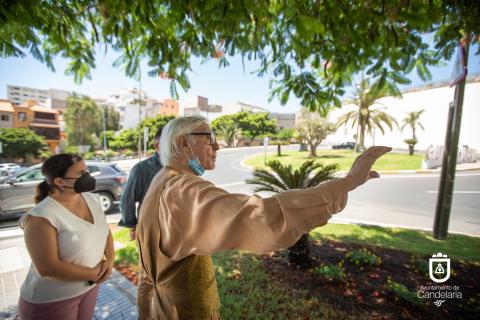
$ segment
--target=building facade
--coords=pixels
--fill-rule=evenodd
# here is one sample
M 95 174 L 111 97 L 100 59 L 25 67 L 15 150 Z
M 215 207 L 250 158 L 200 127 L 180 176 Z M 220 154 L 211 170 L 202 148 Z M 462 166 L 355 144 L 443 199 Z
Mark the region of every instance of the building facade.
M 94 100 L 101 106 L 113 106 L 120 115 L 120 125 L 122 129 L 128 129 L 137 127 L 140 122 L 147 118 L 151 118 L 160 115 L 170 115 L 177 116 L 179 112 L 178 101 L 171 99 L 158 100 L 160 99 L 149 98 L 145 92 L 141 91 L 137 88 L 129 88 L 127 89 L 119 89 L 105 99 L 99 98 Z
M 47 89 L 49 90 L 21 86 L 7 85 L 7 98 L 11 103 L 15 105 L 19 105 L 24 103 L 28 100 L 35 100 L 39 106 L 51 108 L 56 110 L 62 113 L 66 110 L 67 104 L 67 99 L 70 94 L 70 92 L 64 90 L 54 89 Z
M 14 109 L 12 105 L 12 103 L 7 100 L 0 100 L 0 128 L 13 128 L 14 112 L 15 114 Z
M 386 97 L 379 100 L 377 105 L 370 107 L 375 109 L 379 108 L 396 119 L 400 128 L 408 112 L 424 110 L 419 121 L 425 129 L 417 128 L 416 133 L 418 142 L 414 149 L 425 150 L 431 146 L 442 146 L 445 142 L 449 105 L 454 99 L 455 88 L 450 88 L 447 83 L 440 83 L 406 90 L 402 94 L 402 98 Z M 461 128 L 459 140 L 459 148 L 463 146 L 480 150 L 480 97 L 480 76 L 469 77 L 465 89 Z M 384 135 L 377 129 L 370 134 L 366 133 L 365 143 L 367 147 L 373 145 L 387 145 L 396 148 L 407 149 L 407 145 L 404 140 L 412 137 L 411 129 L 407 126 L 402 130 L 395 126 L 391 132 L 387 127 Z M 335 134 L 327 137 L 326 142 L 332 144 L 350 141 L 355 141 L 356 127 L 352 128 L 351 124 L 339 128 Z M 328 117 L 334 122 L 341 115 L 351 110 L 355 110 L 356 106 L 346 104 L 340 109 L 334 109 Z
M 295 128 L 295 121 L 296 117 L 295 113 L 283 113 L 271 112 L 264 108 L 254 105 L 238 101 L 233 103 L 228 104 L 223 107 L 222 115 L 225 114 L 233 114 L 237 113 L 241 111 L 245 111 L 255 113 L 268 113 L 270 119 L 274 119 L 277 121 L 277 125 L 278 129 L 291 129 Z
M 13 110 L 11 128 L 24 128 L 29 129 L 45 139 L 51 152 L 56 154 L 58 151 L 61 138 L 59 112 L 56 110 L 40 106 L 33 100 L 28 100 L 23 104 L 18 105 L 14 104 L 10 104 Z M 9 104 L 4 100 L 0 100 L 0 110 L 4 109 L 5 104 Z

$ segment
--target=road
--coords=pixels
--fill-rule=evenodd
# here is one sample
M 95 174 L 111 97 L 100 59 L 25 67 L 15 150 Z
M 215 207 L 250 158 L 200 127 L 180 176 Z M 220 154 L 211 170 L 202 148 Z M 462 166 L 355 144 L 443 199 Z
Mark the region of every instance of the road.
M 408 174 L 384 175 L 379 179 L 372 180 L 350 193 L 348 204 L 342 212 L 334 216 L 332 221 L 350 223 L 348 222 L 388 226 L 397 226 L 428 230 L 432 229 L 437 197 L 437 193 L 439 182 L 439 172 L 430 174 Z M 461 233 L 480 236 L 480 171 L 475 172 L 458 172 L 456 176 L 449 230 L 450 232 Z M 251 173 L 249 169 L 242 166 L 241 161 L 254 154 L 263 153 L 263 147 L 255 148 L 224 149 L 219 152 L 217 159 L 217 168 L 205 174 L 204 178 L 231 192 L 253 194 L 253 188 L 245 183 L 245 179 L 251 178 Z M 128 172 L 136 160 L 119 161 L 119 165 Z M 109 215 L 109 220 L 118 219 L 119 214 Z M 277 148 L 273 146 L 268 149 L 273 153 Z M 294 145 L 290 147 L 283 147 L 283 150 L 296 148 Z M 0 225 L 5 227 L 9 224 Z

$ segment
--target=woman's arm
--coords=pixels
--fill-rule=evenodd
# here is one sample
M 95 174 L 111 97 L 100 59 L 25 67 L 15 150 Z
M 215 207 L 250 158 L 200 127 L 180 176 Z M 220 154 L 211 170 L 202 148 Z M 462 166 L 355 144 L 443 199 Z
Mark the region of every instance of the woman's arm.
M 110 276 L 111 275 L 115 257 L 115 254 L 113 238 L 110 229 L 109 232 L 107 240 L 105 247 L 104 255 L 105 259 L 102 262 L 100 273 L 101 277 L 95 282 L 97 283 L 101 283 L 107 280 Z
M 46 219 L 29 215 L 25 217 L 24 224 L 24 237 L 27 249 L 34 265 L 39 274 L 43 277 L 48 277 L 65 281 L 97 281 L 99 278 L 100 264 L 92 268 L 75 264 L 61 260 L 59 257 L 59 249 L 56 230 Z

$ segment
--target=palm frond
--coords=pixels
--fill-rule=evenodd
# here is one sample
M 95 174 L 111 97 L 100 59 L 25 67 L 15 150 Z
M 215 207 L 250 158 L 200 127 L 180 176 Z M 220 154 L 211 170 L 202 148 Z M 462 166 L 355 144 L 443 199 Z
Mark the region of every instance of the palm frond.
M 334 178 L 334 174 L 337 172 L 338 168 L 338 164 L 333 164 L 324 166 L 320 164 L 319 166 L 319 170 L 316 172 L 314 176 L 309 179 L 307 184 L 304 186 L 307 188 L 313 187 L 323 182 L 330 180 Z
M 273 174 L 267 170 L 263 169 L 255 169 L 254 173 L 253 174 L 253 178 L 251 179 L 246 180 L 246 184 L 259 185 L 265 187 L 266 184 L 277 191 L 274 192 L 278 192 L 282 190 L 288 190 L 288 187 L 280 180 Z
M 267 166 L 273 171 L 271 172 L 265 169 L 255 169 L 252 179 L 245 180 L 247 184 L 257 185 L 254 190 L 255 192 L 266 191 L 278 193 L 285 190 L 298 189 L 303 189 L 313 187 L 320 183 L 334 178 L 334 173 L 338 170 L 338 166 L 336 164 L 324 166 L 314 160 L 305 161 L 298 169 L 294 170 L 291 165 L 282 165 L 278 160 L 268 161 Z

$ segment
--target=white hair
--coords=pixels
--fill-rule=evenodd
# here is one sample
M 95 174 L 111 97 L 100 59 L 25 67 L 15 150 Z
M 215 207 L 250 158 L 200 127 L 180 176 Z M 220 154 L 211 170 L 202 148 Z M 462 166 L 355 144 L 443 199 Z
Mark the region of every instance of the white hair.
M 179 137 L 190 134 L 193 130 L 205 124 L 209 125 L 207 121 L 203 116 L 190 116 L 184 117 L 177 118 L 170 120 L 167 124 L 163 129 L 161 136 L 160 143 L 160 160 L 163 166 L 169 165 L 172 159 L 177 155 L 182 152 L 180 141 Z M 192 138 L 191 142 L 193 145 L 196 141 Z

